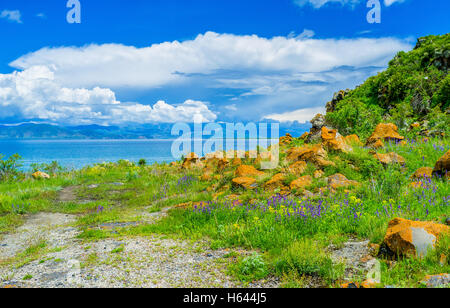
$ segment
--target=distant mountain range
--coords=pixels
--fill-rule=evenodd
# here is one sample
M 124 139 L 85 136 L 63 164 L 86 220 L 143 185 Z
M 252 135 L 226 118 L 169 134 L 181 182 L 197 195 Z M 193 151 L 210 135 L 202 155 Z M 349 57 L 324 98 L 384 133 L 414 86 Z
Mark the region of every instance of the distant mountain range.
M 162 123 L 158 124 L 130 125 L 125 127 L 113 126 L 88 125 L 80 126 L 61 126 L 46 124 L 25 123 L 17 125 L 0 125 L 0 139 L 171 139 L 180 137 L 171 135 L 173 124 Z M 280 136 L 289 133 L 295 137 L 300 136 L 303 132 L 308 131 L 311 125 L 307 123 L 290 122 L 280 124 Z

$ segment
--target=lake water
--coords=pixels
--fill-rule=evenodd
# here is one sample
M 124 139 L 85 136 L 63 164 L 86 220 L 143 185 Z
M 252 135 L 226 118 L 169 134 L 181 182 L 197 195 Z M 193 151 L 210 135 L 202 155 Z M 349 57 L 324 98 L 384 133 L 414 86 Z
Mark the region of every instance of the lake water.
M 149 163 L 160 162 L 170 162 L 176 160 L 172 155 L 171 150 L 173 140 L 0 140 L 0 154 L 8 157 L 13 154 L 18 153 L 22 158 L 23 169 L 27 171 L 32 163 L 49 163 L 56 160 L 61 166 L 78 169 L 95 163 L 108 162 L 115 162 L 121 159 L 126 159 L 136 162 L 143 158 Z M 246 140 L 244 147 L 240 146 L 236 140 L 234 143 L 235 149 L 242 150 L 256 149 Z M 224 145 L 223 149 L 230 149 Z M 204 153 L 196 153 L 201 156 Z

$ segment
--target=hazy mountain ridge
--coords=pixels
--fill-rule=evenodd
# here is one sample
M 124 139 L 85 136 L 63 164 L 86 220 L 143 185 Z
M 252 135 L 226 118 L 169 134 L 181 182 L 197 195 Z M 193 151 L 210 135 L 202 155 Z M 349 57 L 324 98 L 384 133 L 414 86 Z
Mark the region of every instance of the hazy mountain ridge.
M 93 125 L 71 126 L 66 127 L 46 124 L 27 123 L 18 125 L 0 125 L 0 139 L 171 139 L 179 137 L 171 134 L 173 124 L 166 123 L 139 125 L 131 125 L 126 127 Z M 292 123 L 280 123 L 280 136 L 289 133 L 296 136 L 309 129 L 311 125 L 307 123 L 290 122 Z

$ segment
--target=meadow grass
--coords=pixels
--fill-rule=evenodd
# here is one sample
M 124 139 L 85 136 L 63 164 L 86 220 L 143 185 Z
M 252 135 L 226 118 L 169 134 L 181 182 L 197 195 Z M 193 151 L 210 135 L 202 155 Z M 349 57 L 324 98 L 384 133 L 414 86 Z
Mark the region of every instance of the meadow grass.
M 411 176 L 419 167 L 433 167 L 436 161 L 450 148 L 448 139 L 435 139 L 424 141 L 408 140 L 407 145 L 389 144 L 381 152 L 396 152 L 407 160 L 404 165 L 394 164 L 384 167 L 374 158 L 370 149 L 355 147 L 351 153 L 328 153 L 335 166 L 324 168 L 325 176 L 340 173 L 361 184 L 349 190 L 339 189 L 333 194 L 326 192 L 307 199 L 300 195 L 280 196 L 276 191 L 235 189 L 230 184 L 234 170 L 231 166 L 213 174 L 219 176 L 205 182 L 200 179 L 202 171 L 198 169 L 184 170 L 167 164 L 139 165 L 126 161 L 99 164 L 76 171 L 60 172 L 48 180 L 36 180 L 26 177 L 22 180 L 0 183 L 0 234 L 12 231 L 24 221 L 24 215 L 41 211 L 79 214 L 77 225 L 82 231 L 79 237 L 85 240 L 97 240 L 110 237 L 146 236 L 157 233 L 190 240 L 208 239 L 212 248 L 244 248 L 257 253 L 249 257 L 238 258 L 229 271 L 243 282 L 275 275 L 282 277 L 284 286 L 302 286 L 307 276 L 319 277 L 326 285 L 332 286 L 343 277 L 343 265 L 332 263 L 327 247 L 332 244 L 338 247 L 350 238 L 369 239 L 372 243 L 381 244 L 389 221 L 394 217 L 441 222 L 449 216 L 450 186 L 445 179 L 424 179 L 420 188 L 410 188 Z M 401 259 L 393 267 L 383 263 L 383 285 L 415 286 L 425 275 L 448 271 L 449 247 L 436 249 L 440 254 L 432 254 L 426 259 Z M 118 229 L 114 232 L 94 228 L 103 223 L 140 221 L 142 213 L 152 213 L 183 203 L 189 203 L 183 208 L 172 208 L 166 217 L 153 224 L 141 224 Z M 263 178 L 258 179 L 260 186 L 273 175 L 284 170 L 288 164 L 283 160 L 278 168 L 267 172 Z M 61 189 L 73 187 L 74 200 L 63 202 L 58 200 Z M 324 179 L 315 179 L 307 189 L 315 191 L 326 186 Z M 313 175 L 316 168 L 310 164 L 304 174 Z M 438 264 L 442 254 L 447 257 L 445 265 Z M 244 163 L 257 165 L 251 159 L 242 159 Z M 296 145 L 301 145 L 303 141 L 295 141 Z

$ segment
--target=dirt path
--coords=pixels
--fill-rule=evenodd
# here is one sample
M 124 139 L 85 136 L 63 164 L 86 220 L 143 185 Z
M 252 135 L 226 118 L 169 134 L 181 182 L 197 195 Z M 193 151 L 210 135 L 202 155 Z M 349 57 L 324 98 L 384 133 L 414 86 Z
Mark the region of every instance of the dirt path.
M 226 257 L 228 250 L 210 250 L 206 242 L 193 242 L 170 239 L 164 236 L 156 235 L 149 237 L 124 238 L 119 240 L 109 239 L 86 243 L 78 239 L 79 230 L 71 225 L 77 216 L 51 213 L 40 213 L 28 217 L 24 225 L 12 234 L 7 234 L 0 243 L 0 264 L 6 260 L 12 258 L 29 247 L 43 241 L 46 241 L 45 252 L 33 261 L 17 266 L 18 260 L 11 264 L 0 265 L 0 286 L 11 285 L 21 287 L 174 287 L 238 287 L 242 285 L 227 275 L 227 264 L 232 260 Z M 252 283 L 247 287 L 276 287 L 279 283 L 274 280 Z M 150 214 L 146 219 L 154 221 L 165 215 L 167 210 Z M 241 251 L 237 253 L 247 254 L 248 252 Z

